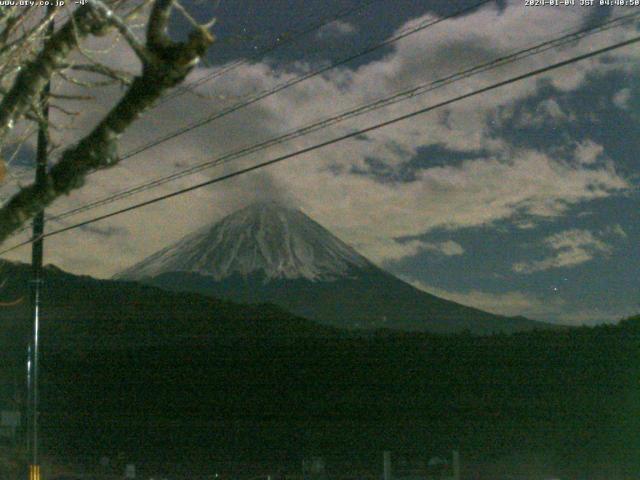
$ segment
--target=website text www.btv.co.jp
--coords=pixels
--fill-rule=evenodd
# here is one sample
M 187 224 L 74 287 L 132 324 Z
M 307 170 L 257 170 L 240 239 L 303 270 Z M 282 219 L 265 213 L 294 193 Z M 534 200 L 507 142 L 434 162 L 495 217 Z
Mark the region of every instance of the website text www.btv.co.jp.
M 33 7 L 46 7 L 51 6 L 60 7 L 66 5 L 66 0 L 0 0 L 0 7 L 5 6 L 10 6 Z

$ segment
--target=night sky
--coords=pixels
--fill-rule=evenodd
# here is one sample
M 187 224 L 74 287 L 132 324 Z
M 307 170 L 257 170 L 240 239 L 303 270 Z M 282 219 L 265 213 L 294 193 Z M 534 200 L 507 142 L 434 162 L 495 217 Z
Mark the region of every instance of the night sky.
M 615 321 L 640 310 L 638 242 L 640 235 L 638 183 L 640 179 L 640 48 L 634 45 L 484 94 L 268 168 L 47 240 L 44 260 L 72 272 L 107 278 L 197 228 L 255 200 L 277 200 L 302 210 L 373 261 L 420 288 L 446 298 L 494 312 L 576 325 Z M 239 111 L 124 161 L 119 167 L 91 176 L 85 187 L 55 204 L 49 213 L 57 213 L 293 129 L 297 127 L 424 82 L 435 80 L 598 22 L 638 11 L 639 7 L 530 7 L 521 1 L 492 2 L 464 15 L 449 19 L 287 89 Z M 198 19 L 217 17 L 213 31 L 217 37 L 202 67 L 192 73 L 191 82 L 244 59 L 237 67 L 197 88 L 199 96 L 188 93 L 164 102 L 141 119 L 122 140 L 122 153 L 255 94 L 387 39 L 430 18 L 447 15 L 478 2 L 353 0 L 222 0 L 185 4 Z M 474 89 L 639 35 L 636 21 L 455 83 L 312 134 L 63 221 L 49 223 L 49 228 L 56 228 L 308 146 L 456 96 Z M 79 129 L 56 132 L 59 142 L 69 142 L 86 131 L 122 91 L 115 88 L 102 91 L 92 107 L 84 109 Z M 269 44 L 287 42 L 298 31 L 360 4 L 361 9 L 266 55 L 259 55 Z M 123 43 L 104 54 L 113 64 L 136 71 L 137 62 Z M 31 174 L 31 149 L 27 145 L 11 166 L 14 175 L 25 183 Z M 177 18 L 173 34 L 180 37 L 188 26 Z M 12 259 L 29 259 L 28 248 L 7 255 Z M 17 188 L 15 181 L 3 187 L 5 197 Z M 58 91 L 76 88 L 57 82 Z M 91 45 L 97 52 L 109 39 Z

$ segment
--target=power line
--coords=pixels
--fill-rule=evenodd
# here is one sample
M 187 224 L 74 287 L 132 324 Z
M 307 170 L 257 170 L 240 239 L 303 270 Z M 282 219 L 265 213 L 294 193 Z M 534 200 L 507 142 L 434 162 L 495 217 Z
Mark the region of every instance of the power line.
M 245 156 L 328 127 L 349 119 L 374 111 L 429 92 L 467 78 L 546 51 L 606 30 L 619 26 L 640 16 L 640 11 L 609 20 L 598 25 L 591 26 L 504 56 L 430 82 L 418 85 L 354 108 L 342 112 L 332 116 L 295 129 L 284 134 L 267 140 L 226 154 L 222 156 L 156 179 L 138 185 L 48 218 L 48 220 L 60 220 L 123 199 L 169 182 Z
M 220 77 L 252 61 L 258 60 L 265 55 L 285 46 L 292 44 L 311 33 L 317 31 L 330 24 L 343 18 L 350 16 L 359 11 L 361 11 L 382 0 L 370 0 L 359 5 L 344 9 L 339 11 L 333 15 L 322 18 L 317 22 L 300 31 L 289 34 L 285 32 L 278 35 L 275 42 L 253 54 L 247 58 L 239 59 L 224 67 L 188 85 L 184 85 L 180 87 L 173 92 L 159 100 L 153 108 L 156 108 L 170 100 L 191 91 L 196 87 L 216 78 Z M 137 154 L 141 152 L 134 152 L 123 155 L 122 160 Z M 72 13 L 68 13 L 60 20 L 66 20 L 70 18 Z M 238 97 L 241 99 L 250 97 L 248 95 Z M 152 145 L 146 148 L 152 148 Z
M 0 251 L 0 255 L 4 254 L 35 241 L 69 231 L 152 204 L 190 192 L 194 190 L 230 179 L 283 161 L 292 158 L 341 142 L 432 111 L 458 102 L 502 87 L 535 76 L 581 61 L 640 42 L 640 35 L 627 40 L 531 71 L 452 98 L 359 130 L 292 152 L 258 164 L 193 185 L 171 193 L 162 195 L 134 205 L 46 233 L 38 238 L 30 239 L 7 249 Z
M 225 116 L 304 81 L 331 70 L 342 65 L 392 44 L 402 39 L 452 18 L 469 13 L 494 0 L 482 0 L 475 4 L 458 10 L 445 16 L 424 21 L 414 27 L 405 30 L 379 43 L 373 45 L 321 68 L 296 77 L 271 89 L 264 90 L 245 102 L 237 104 L 202 119 L 135 149 L 123 155 L 119 160 L 123 161 L 169 140 L 176 138 L 206 124 L 210 123 Z M 87 175 L 91 175 L 101 170 L 95 170 Z
M 196 87 L 228 73 L 244 65 L 257 60 L 278 49 L 294 43 L 313 32 L 321 30 L 322 28 L 343 18 L 351 16 L 358 11 L 366 9 L 381 0 L 370 0 L 359 5 L 338 11 L 336 14 L 324 18 L 302 30 L 289 34 L 286 32 L 277 36 L 275 42 L 246 58 L 237 60 L 187 85 L 180 87 L 170 94 L 161 99 L 156 105 L 156 107 L 163 104 L 172 99 L 191 91 Z
M 387 39 L 320 68 L 295 77 L 272 88 L 264 90 L 250 97 L 245 101 L 216 112 L 198 121 L 134 149 L 122 156 L 120 160 L 125 160 L 167 141 L 185 134 L 195 129 L 219 119 L 262 100 L 309 79 L 315 77 L 380 49 L 449 19 L 468 13 L 494 0 L 482 0 L 474 5 L 460 9 L 448 15 L 434 19 L 430 19 L 422 22 L 418 25 Z

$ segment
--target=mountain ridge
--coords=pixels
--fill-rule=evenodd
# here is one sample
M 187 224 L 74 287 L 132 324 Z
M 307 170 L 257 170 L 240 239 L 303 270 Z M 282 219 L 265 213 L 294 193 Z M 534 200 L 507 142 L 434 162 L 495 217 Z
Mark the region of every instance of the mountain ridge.
M 268 279 L 285 278 L 304 278 L 314 281 L 328 281 L 347 274 L 351 267 L 364 267 L 370 264 L 368 260 L 300 211 L 269 202 L 252 204 L 229 215 L 220 221 L 201 228 L 175 243 L 164 248 L 117 275 L 113 279 L 126 278 L 132 280 L 155 276 L 165 271 L 186 271 L 208 276 L 220 280 L 235 273 L 246 275 L 262 270 Z
M 140 347 L 190 346 L 219 341 L 229 342 L 258 340 L 264 338 L 280 339 L 287 341 L 304 337 L 324 338 L 337 335 L 335 330 L 292 314 L 273 304 L 240 305 L 229 300 L 212 298 L 195 293 L 173 292 L 154 286 L 135 282 L 98 279 L 71 274 L 52 265 L 44 268 L 44 279 L 42 289 L 41 335 L 44 348 L 90 349 Z M 0 260 L 0 264 L 6 280 L 0 294 L 0 301 L 11 304 L 0 308 L 0 350 L 23 348 L 31 334 L 31 307 L 29 302 L 31 269 L 27 264 Z
M 138 281 L 174 291 L 194 292 L 244 303 L 272 302 L 295 314 L 329 326 L 350 329 L 370 329 L 387 328 L 405 331 L 419 331 L 439 333 L 453 333 L 468 330 L 474 333 L 486 334 L 545 328 L 551 325 L 519 317 L 505 317 L 456 303 L 419 290 L 378 267 L 301 211 L 270 202 L 252 204 L 202 228 L 139 262 L 113 278 Z

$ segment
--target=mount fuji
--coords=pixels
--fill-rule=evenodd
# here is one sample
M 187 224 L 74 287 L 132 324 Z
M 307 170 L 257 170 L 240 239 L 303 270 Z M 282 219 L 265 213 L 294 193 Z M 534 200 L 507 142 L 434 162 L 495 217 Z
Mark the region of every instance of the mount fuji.
M 200 229 L 174 244 L 159 251 L 117 275 L 115 279 L 141 282 L 174 291 L 193 292 L 245 303 L 274 303 L 296 314 L 326 325 L 349 329 L 386 329 L 443 333 L 467 331 L 481 334 L 518 331 L 549 327 L 549 325 L 519 317 L 506 317 L 489 313 L 440 298 L 417 289 L 378 267 L 299 210 L 268 202 L 253 204 L 229 215 L 218 222 Z

